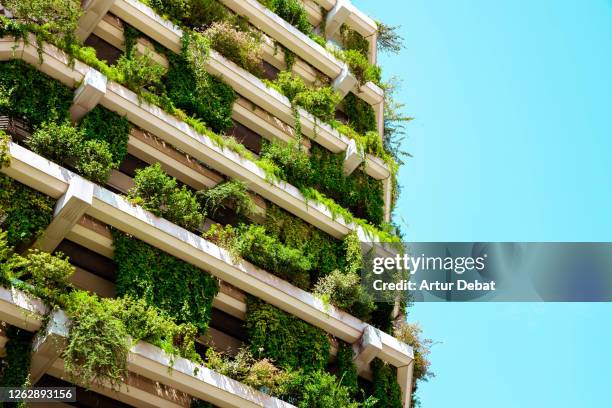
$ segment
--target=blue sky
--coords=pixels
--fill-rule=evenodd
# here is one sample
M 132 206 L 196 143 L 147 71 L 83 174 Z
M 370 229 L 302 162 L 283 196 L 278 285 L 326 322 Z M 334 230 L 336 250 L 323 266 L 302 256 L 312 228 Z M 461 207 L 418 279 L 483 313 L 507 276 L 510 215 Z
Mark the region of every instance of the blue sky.
M 505 0 L 501 1 L 379 0 L 352 0 L 364 12 L 391 25 L 401 25 L 407 48 L 400 55 L 380 58 L 386 76 L 397 75 L 403 82 L 400 99 L 407 104 L 406 112 L 417 119 L 409 126 L 405 149 L 415 155 L 399 173 L 404 188 L 396 214 L 403 222 L 408 241 L 612 241 L 612 51 L 612 0 Z M 442 343 L 434 346 L 431 358 L 437 377 L 420 387 L 419 395 L 425 408 L 468 407 L 612 407 L 612 395 L 609 391 L 609 368 L 612 363 L 611 304 L 482 304 L 418 304 L 409 311 L 409 319 L 420 322 L 428 336 Z

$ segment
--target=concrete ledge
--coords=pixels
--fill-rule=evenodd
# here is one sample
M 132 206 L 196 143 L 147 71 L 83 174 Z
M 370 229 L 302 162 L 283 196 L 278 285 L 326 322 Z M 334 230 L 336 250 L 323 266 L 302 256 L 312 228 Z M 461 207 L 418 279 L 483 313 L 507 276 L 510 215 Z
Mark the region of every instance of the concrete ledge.
M 79 21 L 76 33 L 77 38 L 83 41 L 92 33 L 97 25 L 110 9 L 114 1 L 115 0 L 86 0 L 82 5 L 83 13 Z
M 42 326 L 43 317 L 47 312 L 47 308 L 41 301 L 13 288 L 8 289 L 0 286 L 0 320 L 17 327 L 30 331 L 36 331 Z

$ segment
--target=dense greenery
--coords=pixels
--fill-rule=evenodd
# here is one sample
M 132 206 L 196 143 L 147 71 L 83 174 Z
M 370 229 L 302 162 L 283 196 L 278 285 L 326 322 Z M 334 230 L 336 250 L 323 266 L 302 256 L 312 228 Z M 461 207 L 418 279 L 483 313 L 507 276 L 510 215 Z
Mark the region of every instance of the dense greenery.
M 232 180 L 220 183 L 213 187 L 206 190 L 202 190 L 197 192 L 196 196 L 201 206 L 206 213 L 214 217 L 220 209 L 232 208 L 236 214 L 247 217 L 253 214 L 255 210 L 255 205 L 250 195 L 244 182 L 237 180 Z
M 167 175 L 162 169 L 159 163 L 156 163 L 143 169 L 137 170 L 134 179 L 134 187 L 128 192 L 128 198 L 134 203 L 158 216 L 163 217 L 185 228 L 194 230 L 200 226 L 204 218 L 200 207 L 194 193 L 185 186 L 179 187 L 176 179 Z
M 218 282 L 214 277 L 194 266 L 176 258 L 156 248 L 116 230 L 113 230 L 114 261 L 117 265 L 116 291 L 119 296 L 130 296 L 136 299 L 142 299 L 148 304 L 156 307 L 176 321 L 182 323 L 191 323 L 196 327 L 199 333 L 205 333 L 208 328 L 212 310 L 212 302 L 219 289 Z
M 247 311 L 246 324 L 251 352 L 257 357 L 270 359 L 282 368 L 289 370 L 301 370 L 306 373 L 325 369 L 329 357 L 330 343 L 325 332 L 273 306 L 253 297 L 247 297 Z
M 358 51 L 363 55 L 367 57 L 369 50 L 369 41 L 364 37 L 356 31 L 350 28 L 346 24 L 342 24 L 340 28 L 340 33 L 341 41 L 343 48 L 349 50 L 354 50 Z
M 337 376 L 339 379 L 341 384 L 347 388 L 352 396 L 356 395 L 359 388 L 358 383 L 358 375 L 356 367 L 353 361 L 354 355 L 352 345 L 341 341 L 339 341 L 336 359 L 337 363 Z
M 21 329 L 11 326 L 6 329 L 6 336 L 8 340 L 6 344 L 6 356 L 0 360 L 0 387 L 9 387 L 14 388 L 29 386 L 29 374 L 31 362 L 31 355 L 33 334 Z M 4 408 L 15 407 L 25 407 L 25 403 L 16 403 L 0 402 L 0 407 Z
M 343 102 L 344 111 L 348 118 L 349 124 L 356 132 L 364 134 L 368 132 L 376 132 L 377 128 L 376 123 L 376 119 L 374 110 L 370 104 L 350 93 L 345 98 Z
M 308 19 L 308 15 L 302 3 L 298 0 L 259 0 L 262 4 L 289 23 L 305 34 L 312 35 L 313 31 L 313 28 Z
M 343 167 L 344 159 L 344 153 L 334 154 L 318 145 L 312 145 L 310 157 L 294 143 L 270 142 L 263 142 L 261 153 L 261 159 L 271 162 L 276 165 L 276 176 L 294 185 L 302 190 L 307 189 L 314 189 L 348 210 L 356 217 L 363 218 L 374 225 L 380 226 L 384 218 L 384 210 L 383 187 L 381 182 L 370 177 L 360 170 L 356 170 L 350 176 L 345 176 Z
M 381 67 L 369 63 L 367 57 L 363 55 L 360 51 L 349 49 L 337 54 L 338 56 L 348 64 L 352 72 L 360 83 L 364 84 L 371 81 L 377 84 L 381 84 Z
M 431 364 L 428 358 L 433 343 L 431 339 L 423 338 L 422 330 L 418 324 L 413 324 L 406 322 L 402 322 L 394 329 L 394 336 L 399 340 L 409 345 L 413 348 L 414 356 L 412 384 L 412 406 L 416 406 L 417 401 L 415 395 L 419 383 L 427 381 L 434 376 L 431 370 Z
M 388 364 L 378 359 L 374 359 L 370 365 L 373 373 L 373 397 L 377 399 L 376 408 L 402 408 L 401 395 L 401 391 L 397 379 L 396 369 Z
M 107 143 L 114 165 L 117 169 L 127 154 L 127 145 L 131 126 L 127 118 L 121 116 L 107 109 L 100 105 L 98 105 L 81 120 L 80 126 L 84 133 L 85 138 L 91 140 L 99 140 Z
M 50 222 L 53 214 L 54 200 L 0 173 L 0 227 L 7 232 L 7 237 L 8 245 L 13 246 L 19 246 L 22 244 L 27 244 L 32 237 L 37 237 L 47 226 Z
M 239 29 L 228 21 L 219 21 L 210 25 L 203 33 L 209 40 L 212 48 L 228 59 L 246 70 L 259 77 L 262 77 L 262 42 L 260 37 L 249 31 L 244 31 Z
M 8 167 L 11 162 L 11 158 L 9 146 L 11 139 L 4 131 L 0 129 L 0 169 L 4 167 Z

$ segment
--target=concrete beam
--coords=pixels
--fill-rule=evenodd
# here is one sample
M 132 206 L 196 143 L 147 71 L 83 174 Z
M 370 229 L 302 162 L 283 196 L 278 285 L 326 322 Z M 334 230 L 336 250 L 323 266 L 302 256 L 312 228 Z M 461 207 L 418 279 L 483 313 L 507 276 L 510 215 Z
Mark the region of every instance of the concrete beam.
M 369 365 L 372 360 L 379 355 L 383 348 L 382 341 L 376 329 L 368 325 L 364 330 L 360 339 L 353 344 L 353 350 L 355 355 L 354 360 L 358 373 L 369 370 Z
M 346 150 L 344 162 L 343 166 L 344 174 L 347 176 L 353 173 L 353 171 L 364 161 L 364 156 L 362 152 L 360 152 L 354 140 L 351 140 L 348 145 Z
M 94 186 L 91 182 L 79 177 L 71 179 L 67 192 L 60 198 L 56 204 L 53 219 L 50 224 L 39 239 L 35 242 L 34 247 L 43 251 L 51 253 L 69 233 L 76 224 L 92 204 Z
M 339 30 L 341 25 L 348 19 L 352 12 L 349 1 L 344 0 L 337 0 L 335 6 L 328 12 L 325 24 L 325 37 L 329 39 L 331 37 Z
M 82 5 L 83 13 L 79 21 L 76 35 L 81 41 L 85 41 L 94 30 L 102 19 L 110 9 L 114 2 L 114 0 L 87 0 Z
M 345 63 L 340 73 L 334 80 L 332 84 L 332 88 L 341 95 L 342 99 L 354 88 L 357 83 L 357 79 L 352 75 L 349 68 L 347 64 Z
M 100 101 L 106 92 L 107 83 L 107 79 L 103 74 L 91 68 L 85 75 L 82 83 L 75 92 L 74 96 L 73 103 L 69 110 L 71 119 L 73 122 L 77 122 L 95 107 Z
M 383 180 L 384 207 L 384 216 L 385 222 L 390 222 L 391 218 L 391 212 L 392 190 L 392 181 L 391 177 L 387 177 L 389 178 Z
M 60 356 L 66 343 L 65 343 L 69 333 L 68 318 L 63 311 L 57 310 L 52 313 L 44 332 L 38 333 L 34 340 L 32 351 L 32 361 L 30 371 L 30 380 L 33 385 L 42 377 Z

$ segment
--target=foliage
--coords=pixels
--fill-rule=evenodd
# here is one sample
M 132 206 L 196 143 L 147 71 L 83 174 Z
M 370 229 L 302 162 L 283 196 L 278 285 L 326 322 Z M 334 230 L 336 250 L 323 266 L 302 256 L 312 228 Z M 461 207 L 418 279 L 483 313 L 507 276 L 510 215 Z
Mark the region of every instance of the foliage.
M 381 81 L 381 69 L 377 66 L 369 63 L 367 57 L 363 55 L 360 51 L 350 49 L 338 54 L 342 60 L 344 60 L 349 66 L 352 72 L 361 84 L 364 84 L 371 81 L 378 85 Z
M 34 152 L 38 153 L 55 162 L 68 165 L 85 177 L 95 182 L 105 184 L 113 167 L 117 166 L 114 162 L 107 141 L 93 139 L 87 140 L 83 129 L 73 127 L 68 121 L 62 123 L 48 122 L 42 124 L 27 140 L 27 144 Z
M 283 94 L 294 104 L 302 107 L 307 111 L 323 121 L 329 121 L 333 119 L 335 114 L 335 108 L 341 100 L 340 95 L 328 86 L 320 87 L 316 89 L 312 89 L 308 88 L 301 77 L 288 70 L 280 72 L 275 81 L 267 81 L 267 84 Z
M 345 49 L 350 50 L 354 50 L 358 51 L 363 55 L 367 57 L 369 52 L 369 44 L 368 40 L 356 31 L 350 28 L 346 24 L 342 24 L 340 28 L 341 43 Z
M 122 322 L 113 315 L 111 310 L 106 307 L 105 303 L 94 296 L 81 291 L 75 291 L 65 296 L 64 302 L 65 310 L 70 318 L 70 330 L 66 346 L 62 354 L 66 371 L 70 374 L 71 378 L 78 381 L 86 386 L 108 384 L 115 388 L 119 387 L 127 375 L 127 359 L 129 350 L 127 340 L 127 332 Z
M 249 216 L 255 211 L 255 205 L 250 195 L 244 182 L 237 180 L 231 180 L 218 184 L 210 189 L 198 191 L 196 195 L 201 206 L 206 212 L 212 216 L 216 214 L 218 210 L 226 208 L 232 208 L 238 215 Z
M 98 105 L 81 120 L 80 126 L 83 130 L 86 139 L 104 141 L 108 143 L 110 152 L 114 163 L 114 167 L 117 168 L 127 154 L 127 145 L 131 126 L 127 118 L 122 116 L 99 105 Z
M 345 112 L 349 120 L 349 125 L 358 133 L 376 132 L 377 129 L 376 118 L 374 110 L 370 104 L 351 93 L 349 93 L 345 98 L 343 104 Z
M 206 351 L 206 367 L 256 389 L 271 395 L 277 396 L 283 394 L 287 385 L 295 374 L 279 369 L 267 358 L 257 360 L 250 351 L 244 348 L 239 350 L 237 354 L 232 358 L 217 352 L 210 348 Z
M 58 41 L 68 44 L 74 41 L 74 34 L 78 26 L 78 21 L 82 13 L 79 1 L 73 0 L 2 0 L 0 3 L 12 12 L 15 18 L 25 25 L 32 26 L 39 26 L 41 31 L 43 31 Z
M 398 54 L 404 46 L 404 40 L 398 32 L 399 26 L 390 26 L 385 24 L 381 22 L 377 22 L 378 29 L 377 42 L 377 46 L 379 51 L 391 53 Z
M 415 393 L 418 383 L 427 381 L 435 375 L 431 370 L 431 363 L 428 358 L 433 343 L 431 339 L 423 338 L 421 327 L 417 324 L 412 324 L 404 321 L 395 327 L 394 336 L 399 340 L 411 346 L 414 352 L 414 358 L 412 391 L 413 404 L 415 401 Z
M 68 111 L 73 99 L 73 92 L 68 88 L 47 76 L 21 60 L 14 60 L 0 63 L 0 113 L 21 118 L 27 119 L 31 126 L 36 127 L 46 121 L 62 121 L 68 118 Z
M 321 370 L 325 367 L 329 357 L 330 343 L 325 332 L 279 309 L 256 298 L 247 297 L 247 305 L 246 324 L 251 352 L 258 358 L 269 358 L 280 367 L 287 370 L 301 370 L 306 373 Z
M 9 144 L 11 140 L 10 136 L 7 135 L 4 131 L 0 129 L 0 169 L 4 167 L 10 166 L 11 161 L 11 157 L 9 148 Z
M 260 155 L 260 160 L 271 162 L 274 166 L 275 176 L 290 183 L 295 184 L 298 188 L 302 185 L 310 185 L 312 179 L 314 174 L 309 157 L 298 142 L 294 141 L 287 143 L 263 140 Z
M 179 188 L 176 179 L 167 175 L 162 169 L 158 162 L 143 169 L 137 170 L 134 179 L 134 187 L 128 192 L 128 197 L 134 204 L 141 205 L 144 209 L 149 211 L 156 215 L 164 218 L 185 228 L 195 230 L 200 226 L 204 218 L 200 207 L 194 193 L 185 186 Z
M 188 62 L 183 56 L 168 55 L 170 66 L 166 80 L 166 87 L 168 96 L 176 106 L 189 114 L 201 119 L 215 132 L 223 132 L 232 126 L 232 108 L 237 96 L 231 87 L 218 78 L 207 73 L 203 72 L 196 76 L 193 65 Z
M 6 330 L 6 335 L 8 339 L 6 346 L 6 357 L 0 360 L 0 387 L 9 387 L 13 388 L 20 387 L 27 387 L 29 384 L 29 376 L 31 360 L 33 333 L 17 328 L 13 326 L 9 326 Z M 16 406 L 21 407 L 26 405 L 9 403 L 3 406 Z
M 309 272 L 312 266 L 309 260 L 300 250 L 288 247 L 279 242 L 276 238 L 267 234 L 264 226 L 240 224 L 235 228 L 231 226 L 211 228 L 204 237 L 225 248 L 233 255 L 242 257 L 260 267 L 304 289 L 308 288 L 310 284 L 310 277 Z
M 308 19 L 308 15 L 302 3 L 298 0 L 260 0 L 265 6 L 289 23 L 308 36 L 312 33 L 313 29 Z
M 373 397 L 377 399 L 376 408 L 402 408 L 401 395 L 401 391 L 397 379 L 396 369 L 388 364 L 378 359 L 374 359 L 370 365 L 373 373 Z
M 176 23 L 181 23 L 189 27 L 195 27 L 208 26 L 211 22 L 218 21 L 227 18 L 228 11 L 216 0 L 146 0 L 145 2 L 159 13 L 170 19 Z
M 239 30 L 227 21 L 213 22 L 203 33 L 210 41 L 211 47 L 228 59 L 258 77 L 262 77 L 262 45 L 261 38 L 251 33 Z
M 54 200 L 14 180 L 7 176 L 0 174 L 0 226 L 7 231 L 7 237 L 8 245 L 13 246 L 19 246 L 26 243 L 32 238 L 36 238 L 50 222 L 53 214 Z
M 114 229 L 113 233 L 114 249 L 114 260 L 117 265 L 117 274 L 116 287 L 118 296 L 130 296 L 136 299 L 143 299 L 148 305 L 155 306 L 178 323 L 192 323 L 200 333 L 206 332 L 211 317 L 212 307 L 212 302 L 217 293 L 219 288 L 217 280 L 207 273 L 194 266 L 176 258 L 160 250 Z
M 354 355 L 352 345 L 342 341 L 339 341 L 338 350 L 336 358 L 338 369 L 337 376 L 341 384 L 349 390 L 351 396 L 355 396 L 359 388 L 358 383 L 358 374 L 354 361 L 353 363 Z
M 376 309 L 372 312 L 372 316 L 370 322 L 373 326 L 387 333 L 392 333 L 393 329 L 393 325 L 392 314 L 394 308 L 394 304 L 388 301 L 386 302 L 378 302 Z
M 166 73 L 166 68 L 154 61 L 148 54 L 131 56 L 127 54 L 123 54 L 116 62 L 115 69 L 119 75 L 119 82 L 123 84 L 130 89 L 138 93 L 144 91 L 155 92 L 155 90 L 161 86 L 161 79 Z

